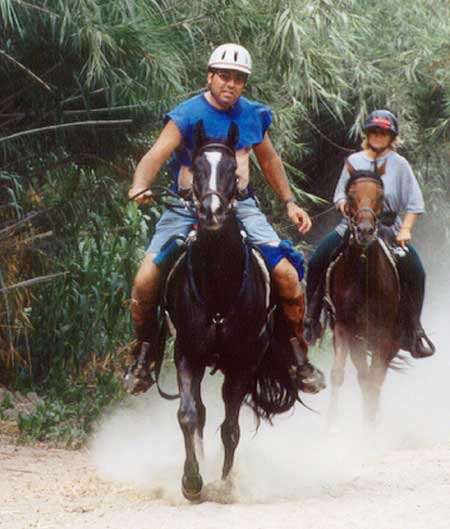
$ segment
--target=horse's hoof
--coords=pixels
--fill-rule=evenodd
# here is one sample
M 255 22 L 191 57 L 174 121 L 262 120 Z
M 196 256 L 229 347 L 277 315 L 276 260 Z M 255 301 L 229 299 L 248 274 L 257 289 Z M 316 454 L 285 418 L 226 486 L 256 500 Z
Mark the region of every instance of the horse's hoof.
M 203 486 L 203 481 L 200 475 L 192 480 L 189 487 L 188 484 L 188 480 L 186 476 L 183 476 L 182 481 L 182 492 L 184 497 L 189 501 L 195 503 L 199 503 L 201 500 L 201 494 Z
M 124 375 L 123 380 L 123 385 L 125 390 L 130 394 L 134 395 L 146 392 L 155 382 L 150 372 L 150 367 L 147 367 L 134 363 L 127 369 Z

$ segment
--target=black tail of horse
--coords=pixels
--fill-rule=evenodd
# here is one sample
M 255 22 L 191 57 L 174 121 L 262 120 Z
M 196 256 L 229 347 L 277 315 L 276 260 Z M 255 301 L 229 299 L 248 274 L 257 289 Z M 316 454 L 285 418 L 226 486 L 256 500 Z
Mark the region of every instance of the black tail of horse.
M 274 328 L 271 334 L 269 346 L 258 367 L 246 400 L 247 404 L 253 409 L 259 425 L 260 419 L 264 419 L 270 422 L 274 415 L 286 412 L 292 408 L 298 400 L 298 389 L 293 384 L 288 366 L 294 364 L 293 353 L 289 341 L 290 335 L 279 307 L 275 314 Z

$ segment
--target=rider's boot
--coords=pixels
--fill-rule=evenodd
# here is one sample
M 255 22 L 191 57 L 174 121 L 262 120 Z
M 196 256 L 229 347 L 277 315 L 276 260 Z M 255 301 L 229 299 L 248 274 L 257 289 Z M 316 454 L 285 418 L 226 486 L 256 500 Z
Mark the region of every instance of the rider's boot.
M 151 374 L 155 367 L 157 358 L 158 345 L 158 324 L 156 310 L 147 303 L 143 303 L 133 298 L 132 303 L 132 314 L 137 342 L 132 352 L 132 362 L 126 370 L 124 376 L 124 386 L 128 393 L 137 394 L 147 391 L 155 382 Z
M 320 370 L 310 363 L 307 354 L 308 348 L 303 335 L 304 296 L 302 293 L 295 298 L 291 299 L 282 298 L 281 302 L 281 306 L 285 318 L 293 334 L 290 343 L 296 360 L 295 364 L 291 366 L 290 370 L 291 376 L 296 386 L 302 391 L 308 393 L 317 393 L 325 388 L 325 379 L 324 375 Z
M 311 265 L 308 274 L 306 287 L 307 307 L 304 323 L 304 336 L 308 345 L 314 346 L 318 340 L 322 337 L 323 331 L 322 325 L 320 321 L 320 317 L 322 310 L 323 299 L 325 292 L 325 285 L 324 274 L 319 267 L 313 268 Z
M 322 293 L 320 288 L 318 288 L 308 301 L 306 314 L 304 322 L 304 337 L 308 345 L 314 346 L 321 337 L 323 333 L 322 325 L 320 321 L 320 316 L 322 309 Z
M 425 292 L 425 273 L 419 257 L 413 248 L 409 246 L 409 251 L 397 261 L 397 266 L 399 273 L 401 285 L 401 302 L 400 307 L 401 317 L 400 319 L 401 325 L 404 330 L 400 348 L 410 352 L 411 356 L 417 359 L 431 357 L 435 352 L 435 346 L 427 336 L 421 324 L 421 315 Z
M 404 329 L 402 334 L 400 346 L 404 351 L 409 351 L 412 357 L 417 359 L 431 357 L 435 352 L 435 346 L 428 337 L 420 323 L 420 320 L 415 323 L 409 318 L 403 318 L 401 325 Z

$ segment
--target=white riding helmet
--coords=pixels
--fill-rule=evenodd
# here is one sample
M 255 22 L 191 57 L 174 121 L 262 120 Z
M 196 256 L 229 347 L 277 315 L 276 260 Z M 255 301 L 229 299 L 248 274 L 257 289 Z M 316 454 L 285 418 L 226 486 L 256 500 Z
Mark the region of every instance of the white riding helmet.
M 211 55 L 208 64 L 208 68 L 214 68 L 235 70 L 243 72 L 249 75 L 252 70 L 252 61 L 249 52 L 243 47 L 237 44 L 231 43 L 227 43 L 216 48 Z

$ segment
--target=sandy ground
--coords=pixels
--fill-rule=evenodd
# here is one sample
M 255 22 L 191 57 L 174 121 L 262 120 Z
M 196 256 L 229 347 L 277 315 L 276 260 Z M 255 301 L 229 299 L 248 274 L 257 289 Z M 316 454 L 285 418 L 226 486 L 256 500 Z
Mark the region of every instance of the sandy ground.
M 326 432 L 325 418 L 329 397 L 328 390 L 305 399 L 319 414 L 298 406 L 294 413 L 277 419 L 274 427 L 263 425 L 255 436 L 255 424 L 248 410 L 242 413 L 242 438 L 238 449 L 231 495 L 218 484 L 222 459 L 219 427 L 223 414 L 219 393 L 220 378 L 207 376 L 205 390 L 207 409 L 207 426 L 202 473 L 206 484 L 203 504 L 191 505 L 181 496 L 180 483 L 184 453 L 182 438 L 176 420 L 176 403 L 162 402 L 152 391 L 142 397 L 131 397 L 105 415 L 88 448 L 76 452 L 38 447 L 16 447 L 11 436 L 0 435 L 0 528 L 83 529 L 182 529 L 450 529 L 450 384 L 449 323 L 448 292 L 441 304 L 428 306 L 426 323 L 438 347 L 438 355 L 424 361 L 413 361 L 404 373 L 390 372 L 383 391 L 382 410 L 376 434 L 368 438 L 363 432 L 361 417 L 361 401 L 353 370 L 349 368 L 342 394 L 340 432 L 331 436 Z M 325 354 L 319 361 L 325 370 L 329 368 Z
M 17 448 L 7 443 L 1 447 L 0 510 L 0 526 L 8 529 L 29 528 L 159 528 L 261 528 L 356 529 L 369 528 L 448 529 L 450 520 L 450 473 L 449 442 L 414 450 L 394 451 L 366 462 L 352 478 L 291 497 L 224 505 L 210 502 L 192 506 L 180 499 L 173 502 L 166 499 L 155 499 L 159 491 L 142 491 L 105 482 L 97 476 L 86 452 L 74 453 L 51 449 Z

